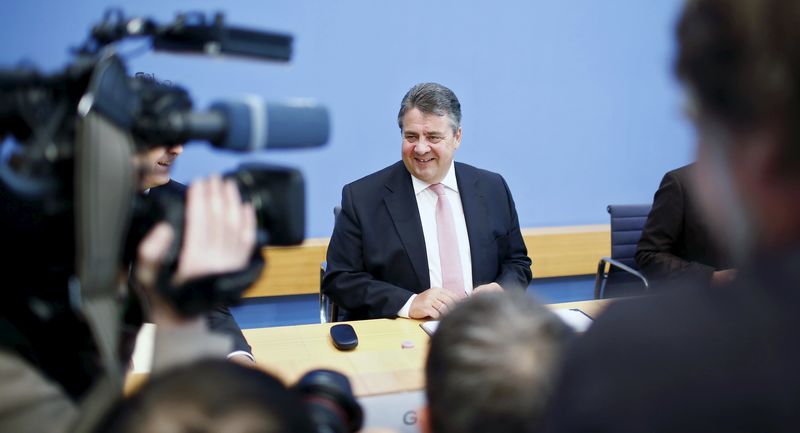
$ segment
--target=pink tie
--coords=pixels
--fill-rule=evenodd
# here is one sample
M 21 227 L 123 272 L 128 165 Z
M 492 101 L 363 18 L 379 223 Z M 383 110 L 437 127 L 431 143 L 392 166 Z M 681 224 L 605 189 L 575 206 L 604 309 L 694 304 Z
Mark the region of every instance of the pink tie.
M 442 278 L 442 284 L 444 288 L 450 290 L 457 299 L 465 297 L 463 274 L 460 258 L 459 246 L 455 228 L 453 215 L 451 207 L 446 195 L 444 185 L 440 184 L 431 184 L 430 189 L 436 193 L 438 197 L 436 208 L 437 236 L 441 266 Z

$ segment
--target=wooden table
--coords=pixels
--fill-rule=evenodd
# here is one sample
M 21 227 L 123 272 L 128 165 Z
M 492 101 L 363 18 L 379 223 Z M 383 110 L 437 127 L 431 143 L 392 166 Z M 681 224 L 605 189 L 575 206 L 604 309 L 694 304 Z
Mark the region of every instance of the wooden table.
M 379 319 L 350 322 L 359 338 L 359 346 L 352 351 L 344 352 L 336 350 L 330 341 L 329 328 L 334 324 L 319 324 L 251 329 L 242 331 L 252 348 L 259 367 L 275 375 L 288 384 L 293 384 L 304 374 L 310 370 L 324 368 L 340 371 L 350 378 L 355 394 L 360 397 L 417 390 L 424 388 L 424 365 L 427 354 L 429 337 L 419 326 L 422 321 L 410 319 Z M 595 318 L 608 304 L 607 299 L 547 305 L 552 309 L 578 308 Z M 411 341 L 415 347 L 406 350 L 401 347 L 404 341 Z

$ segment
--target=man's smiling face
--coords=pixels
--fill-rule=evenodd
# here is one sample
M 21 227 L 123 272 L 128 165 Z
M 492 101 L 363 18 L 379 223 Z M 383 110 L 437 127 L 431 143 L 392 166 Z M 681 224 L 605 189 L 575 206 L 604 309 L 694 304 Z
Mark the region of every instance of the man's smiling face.
M 429 184 L 439 183 L 445 177 L 452 162 L 455 151 L 460 145 L 461 139 L 461 129 L 453 130 L 453 125 L 449 116 L 423 113 L 416 108 L 411 108 L 402 118 L 403 129 L 402 158 L 406 168 L 413 176 Z
M 170 170 L 171 166 L 175 160 L 183 151 L 183 145 L 169 146 L 171 147 L 161 146 L 156 146 L 149 149 L 146 154 L 145 167 L 145 172 L 143 175 L 141 189 L 143 190 L 163 185 L 169 182 L 170 178 Z

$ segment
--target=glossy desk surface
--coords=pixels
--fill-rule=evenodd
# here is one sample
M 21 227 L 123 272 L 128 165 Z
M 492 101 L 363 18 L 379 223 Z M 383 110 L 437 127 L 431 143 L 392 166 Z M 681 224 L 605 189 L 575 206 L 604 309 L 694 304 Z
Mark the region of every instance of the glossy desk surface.
M 424 385 L 424 367 L 429 337 L 419 326 L 422 321 L 410 319 L 378 319 L 347 323 L 353 326 L 359 339 L 359 346 L 353 350 L 345 352 L 337 350 L 331 342 L 329 328 L 335 324 L 316 324 L 243 330 L 244 334 L 251 346 L 259 367 L 275 375 L 288 384 L 294 383 L 309 370 L 322 368 L 340 371 L 350 378 L 355 394 L 361 397 L 422 389 Z M 607 299 L 547 305 L 552 309 L 577 308 L 595 318 L 608 304 Z M 403 348 L 402 344 L 407 341 L 413 343 L 413 348 Z

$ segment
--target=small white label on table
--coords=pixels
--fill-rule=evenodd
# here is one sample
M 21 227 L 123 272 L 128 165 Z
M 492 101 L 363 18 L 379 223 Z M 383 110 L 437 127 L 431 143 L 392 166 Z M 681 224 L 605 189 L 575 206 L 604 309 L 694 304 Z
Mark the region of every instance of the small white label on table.
M 433 320 L 422 323 L 421 325 L 420 325 L 423 330 L 431 337 L 436 330 L 438 328 L 439 322 L 438 320 Z
M 593 322 L 591 318 L 579 309 L 575 308 L 571 309 L 563 308 L 565 309 L 558 309 L 552 310 L 556 315 L 576 332 L 581 333 L 586 332 Z

